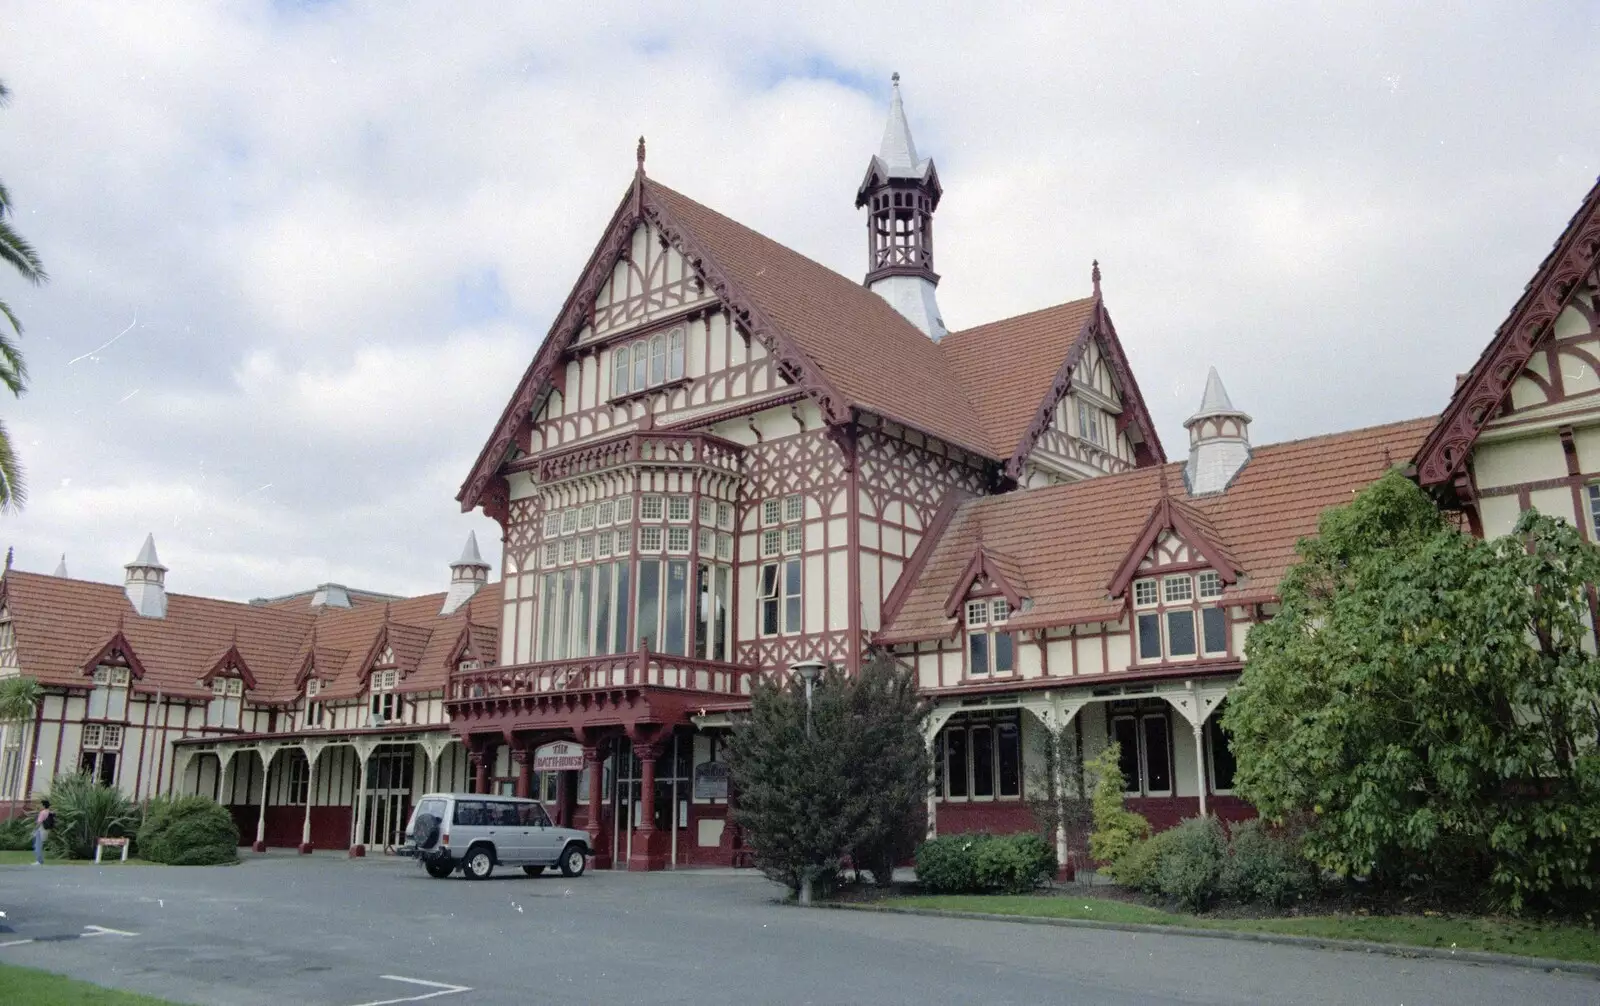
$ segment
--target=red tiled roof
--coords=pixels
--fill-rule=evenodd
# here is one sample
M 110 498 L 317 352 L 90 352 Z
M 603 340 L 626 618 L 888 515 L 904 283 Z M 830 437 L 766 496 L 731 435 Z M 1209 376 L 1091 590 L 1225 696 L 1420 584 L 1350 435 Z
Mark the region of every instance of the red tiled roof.
M 877 295 L 862 285 L 655 181 L 646 180 L 644 195 L 705 248 L 738 291 L 755 303 L 850 403 L 1000 460 L 1010 453 L 993 451 L 992 443 L 950 362 L 936 343 Z
M 4 601 L 13 620 L 22 672 L 48 685 L 88 687 L 83 667 L 120 629 L 146 672 L 138 687 L 147 691 L 204 698 L 210 693 L 198 680 L 234 645 L 257 681 L 250 697 L 257 702 L 291 701 L 298 692 L 296 680 L 315 637 L 316 674 L 327 681 L 329 698 L 352 697 L 362 691 L 359 662 L 368 653 L 384 623 L 385 605 L 377 604 L 312 613 L 293 607 L 243 604 L 169 592 L 166 618 L 143 618 L 134 613 L 121 586 L 11 570 L 3 578 Z M 487 585 L 456 615 L 439 617 L 444 593 L 395 601 L 389 606 L 391 643 L 405 673 L 402 690 L 421 691 L 443 688 L 449 675 L 444 656 L 433 665 L 425 656 L 434 636 L 448 636 L 441 646 L 451 646 L 468 618 L 483 626 L 489 663 L 495 659 L 495 630 L 486 626 L 498 613 L 500 584 Z
M 948 334 L 937 345 L 956 374 L 985 431 L 992 455 L 1004 459 L 1012 456 L 1049 391 L 1059 368 L 1078 339 L 1085 335 L 1094 313 L 1095 299 L 1089 297 Z
M 978 546 L 1001 551 L 1016 562 L 1031 592 L 1032 608 L 1013 614 L 1011 624 L 1018 629 L 1120 618 L 1125 601 L 1109 597 L 1106 588 L 1146 524 L 1163 491 L 1178 500 L 1197 527 L 1230 555 L 1244 574 L 1225 596 L 1241 601 L 1269 600 L 1294 557 L 1297 540 L 1315 532 L 1322 511 L 1344 502 L 1394 464 L 1403 463 L 1432 425 L 1432 417 L 1256 448 L 1248 464 L 1225 493 L 1192 499 L 1183 498 L 1182 464 L 1146 469 L 1058 486 L 977 499 L 962 505 L 939 540 L 925 539 L 922 547 L 932 548 L 918 582 L 906 596 L 897 617 L 875 636 L 879 643 L 945 637 L 955 630 L 956 622 L 944 614 L 945 600 Z

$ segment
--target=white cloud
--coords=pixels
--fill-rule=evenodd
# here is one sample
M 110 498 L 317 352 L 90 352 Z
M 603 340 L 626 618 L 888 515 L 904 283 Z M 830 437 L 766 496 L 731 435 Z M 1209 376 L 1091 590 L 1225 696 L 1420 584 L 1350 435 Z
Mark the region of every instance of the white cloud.
M 1215 362 L 1263 441 L 1435 411 L 1492 331 L 1596 173 L 1595 90 L 1576 85 L 1595 63 L 1597 33 L 1571 30 L 1587 11 L 1478 5 L 1449 13 L 1358 5 L 1036 5 L 816 4 L 801 10 L 726 2 L 682 5 L 190 2 L 83 6 L 35 0 L 9 8 L 0 64 L 15 101 L 0 114 L 0 171 L 55 279 L 37 292 L 0 273 L 0 293 L 25 317 L 33 390 L 1 411 L 22 442 L 36 491 L 29 509 L 5 522 L 24 568 L 48 569 L 64 549 L 75 574 L 114 580 L 146 530 L 156 530 L 176 588 L 242 598 L 341 577 L 379 591 L 433 589 L 469 527 L 492 543 L 493 525 L 458 513 L 452 495 L 629 181 L 635 137 L 647 135 L 651 175 L 852 276 L 863 269 L 855 188 L 881 133 L 888 72 L 901 70 L 918 147 L 936 159 L 947 191 L 937 221 L 941 308 L 960 327 L 1085 294 L 1090 258 L 1103 261 L 1107 298 L 1167 443 L 1176 451 L 1207 365 Z M 458 291 L 490 276 L 504 312 L 474 317 Z

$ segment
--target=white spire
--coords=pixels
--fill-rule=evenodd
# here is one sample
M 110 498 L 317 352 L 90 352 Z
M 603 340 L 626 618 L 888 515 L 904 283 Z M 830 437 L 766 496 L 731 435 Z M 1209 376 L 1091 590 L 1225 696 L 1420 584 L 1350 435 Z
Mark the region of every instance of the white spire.
M 459 559 L 451 565 L 451 583 L 440 612 L 441 616 L 451 614 L 463 607 L 486 583 L 491 566 L 481 558 L 474 532 L 470 531 Z
M 880 149 L 879 156 L 891 177 L 921 177 L 925 164 L 919 159 L 904 109 L 899 83 L 899 73 L 892 74 L 892 98 L 890 111 Z
M 61 578 L 69 578 L 65 560 L 65 554 L 63 553 L 59 562 L 53 573 L 54 576 Z
M 1248 436 L 1249 415 L 1235 408 L 1224 387 L 1216 369 L 1212 367 L 1209 371 L 1202 402 L 1198 411 L 1184 423 L 1190 434 L 1190 454 L 1185 469 L 1185 479 L 1191 495 L 1206 495 L 1225 491 L 1249 460 L 1251 452 Z
M 138 555 L 134 561 L 125 565 L 125 593 L 137 614 L 143 617 L 164 618 L 167 608 L 167 598 L 164 588 L 164 575 L 168 568 L 161 564 L 157 555 L 152 532 L 147 537 Z

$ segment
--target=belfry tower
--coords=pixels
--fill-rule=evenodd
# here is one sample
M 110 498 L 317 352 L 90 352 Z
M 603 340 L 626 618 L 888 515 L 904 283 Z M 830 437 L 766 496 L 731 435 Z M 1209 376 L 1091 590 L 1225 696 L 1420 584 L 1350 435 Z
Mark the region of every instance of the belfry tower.
M 856 196 L 856 207 L 868 207 L 868 268 L 865 284 L 936 342 L 947 333 L 934 296 L 939 277 L 933 270 L 933 215 L 943 194 L 932 159 L 919 160 L 904 111 L 897 72 L 894 76 L 891 109 L 879 153 L 873 157 Z

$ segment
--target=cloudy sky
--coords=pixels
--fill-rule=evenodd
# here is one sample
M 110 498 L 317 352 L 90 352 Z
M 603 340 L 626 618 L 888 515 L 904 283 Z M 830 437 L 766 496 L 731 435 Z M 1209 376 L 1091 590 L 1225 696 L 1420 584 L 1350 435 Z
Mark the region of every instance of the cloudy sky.
M 1209 364 L 1216 364 L 1261 443 L 1436 412 L 1490 335 L 1600 170 L 1600 16 L 1594 3 L 1397 5 L 816 3 L 802 5 L 582 3 L 10 2 L 0 32 L 0 73 L 14 99 L 0 114 L 0 174 L 53 279 L 37 291 L 0 272 L 0 293 L 23 318 L 32 390 L 0 408 L 32 476 L 28 509 L 0 521 L 19 568 L 49 571 L 64 551 L 72 576 L 117 581 L 148 530 L 155 532 L 172 590 L 244 599 L 332 581 L 399 594 L 439 590 L 469 528 L 498 561 L 496 526 L 460 512 L 453 495 L 632 175 L 634 138 L 647 135 L 651 175 L 854 278 L 865 270 L 854 190 L 881 135 L 890 72 L 899 70 L 919 150 L 936 158 L 946 191 L 937 220 L 941 310 L 954 329 L 1086 295 L 1090 259 L 1102 260 L 1107 300 L 1170 454 L 1178 455 Z

